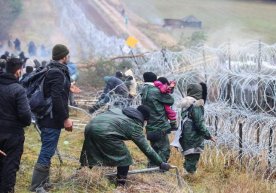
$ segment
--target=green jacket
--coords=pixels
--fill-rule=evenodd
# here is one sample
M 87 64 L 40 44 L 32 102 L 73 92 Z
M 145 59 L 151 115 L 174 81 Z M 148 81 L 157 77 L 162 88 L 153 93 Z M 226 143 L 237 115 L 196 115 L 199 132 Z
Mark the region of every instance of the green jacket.
M 146 129 L 148 131 L 165 130 L 171 127 L 170 126 L 170 125 L 167 118 L 164 106 L 164 104 L 171 105 L 173 105 L 174 101 L 173 97 L 169 94 L 162 94 L 158 88 L 153 85 L 153 83 L 145 83 L 145 84 L 142 90 L 142 103 L 143 105 L 147 105 L 150 109 L 150 117 L 147 123 Z
M 209 140 L 211 137 L 210 133 L 206 127 L 204 121 L 204 101 L 202 100 L 197 100 L 192 97 L 185 97 L 183 100 L 181 105 L 182 109 L 186 109 L 192 105 L 194 105 L 193 106 L 188 114 L 189 114 L 189 118 L 188 120 L 184 122 L 182 133 L 179 141 L 183 150 L 183 154 L 186 155 L 198 153 L 202 152 L 204 148 L 204 139 Z
M 104 113 L 97 116 L 86 126 L 85 131 L 85 138 L 81 155 L 80 161 L 82 165 L 87 165 L 91 166 L 95 165 L 114 166 L 127 166 L 133 163 L 130 153 L 127 147 L 124 142 L 126 140 L 132 140 L 147 157 L 151 160 L 157 165 L 161 165 L 162 160 L 159 156 L 151 147 L 148 143 L 143 133 L 143 117 L 141 113 L 137 110 L 133 108 L 129 107 L 122 110 L 120 109 L 112 109 Z

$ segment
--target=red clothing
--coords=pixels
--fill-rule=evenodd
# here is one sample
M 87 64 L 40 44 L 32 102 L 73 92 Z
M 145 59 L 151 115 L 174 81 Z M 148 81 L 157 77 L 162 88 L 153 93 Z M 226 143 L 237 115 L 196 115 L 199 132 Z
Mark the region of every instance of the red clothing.
M 154 86 L 158 88 L 159 88 L 160 92 L 166 94 L 173 92 L 172 91 L 171 87 L 169 87 L 169 85 L 161 83 L 163 82 L 158 81 L 154 81 Z
M 170 93 L 172 92 L 172 88 L 167 85 L 168 84 L 163 84 L 159 81 L 154 81 L 154 86 L 158 88 L 159 88 L 160 92 L 165 94 Z M 164 104 L 165 111 L 168 119 L 171 120 L 176 120 L 176 112 L 168 105 Z

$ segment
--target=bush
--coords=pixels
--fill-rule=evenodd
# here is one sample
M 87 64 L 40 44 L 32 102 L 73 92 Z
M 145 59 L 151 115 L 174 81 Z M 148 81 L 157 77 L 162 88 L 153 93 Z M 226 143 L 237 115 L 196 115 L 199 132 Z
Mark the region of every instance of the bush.
M 130 61 L 126 60 L 122 60 L 118 65 L 118 69 L 119 71 L 123 71 L 124 69 L 128 69 L 132 68 L 132 63 Z
M 202 44 L 207 40 L 207 36 L 204 31 L 197 31 L 193 33 L 192 33 L 191 37 L 188 38 L 185 43 L 187 47 L 192 47 L 196 46 L 200 44 Z
M 104 79 L 103 81 L 104 76 L 114 76 L 116 71 L 123 71 L 123 72 L 127 69 L 133 68 L 132 67 L 132 65 L 130 61 L 126 60 L 119 61 L 118 63 L 113 61 L 108 60 L 100 59 L 94 66 L 88 69 L 80 71 L 80 78 L 78 82 L 80 85 L 85 86 L 89 86 L 87 85 L 97 88 L 102 88 L 104 85 Z
M 99 60 L 94 66 L 84 71 L 80 71 L 80 75 L 79 84 L 82 85 L 88 85 L 92 86 L 96 88 L 99 88 L 104 86 L 104 82 L 103 77 L 106 76 L 113 76 L 115 73 L 117 69 L 117 64 L 111 61 Z
M 196 31 L 191 34 L 192 35 L 187 36 L 187 34 L 182 33 L 180 39 L 178 43 L 179 48 L 184 45 L 187 48 L 189 48 L 197 46 L 204 43 L 207 39 L 207 35 L 206 34 L 204 31 Z

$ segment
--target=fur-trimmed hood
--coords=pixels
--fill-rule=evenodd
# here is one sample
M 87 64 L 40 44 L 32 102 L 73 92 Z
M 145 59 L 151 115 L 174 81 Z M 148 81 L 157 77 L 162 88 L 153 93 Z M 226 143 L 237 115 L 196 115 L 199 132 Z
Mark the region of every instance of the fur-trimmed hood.
M 186 96 L 188 97 L 184 97 L 177 105 L 178 108 L 182 108 L 186 109 L 192 105 L 193 104 L 195 106 L 204 106 L 204 100 L 202 99 L 196 100 L 198 99 L 192 98 L 194 97 Z

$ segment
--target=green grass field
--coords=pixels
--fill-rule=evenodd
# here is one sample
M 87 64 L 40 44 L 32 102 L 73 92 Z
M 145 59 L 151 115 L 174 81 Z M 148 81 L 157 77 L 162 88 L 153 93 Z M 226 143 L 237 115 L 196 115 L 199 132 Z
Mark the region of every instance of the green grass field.
M 189 15 L 194 15 L 203 22 L 203 30 L 207 32 L 208 38 L 208 42 L 215 44 L 225 41 L 229 39 L 235 41 L 240 41 L 252 39 L 260 39 L 265 42 L 270 43 L 276 43 L 276 38 L 275 34 L 276 28 L 276 3 L 266 3 L 258 1 L 246 1 L 224 0 L 175 0 L 171 1 L 165 0 L 142 0 L 136 1 L 122 0 L 130 9 L 132 11 L 150 23 L 157 24 L 161 24 L 164 18 L 172 18 L 179 19 Z

